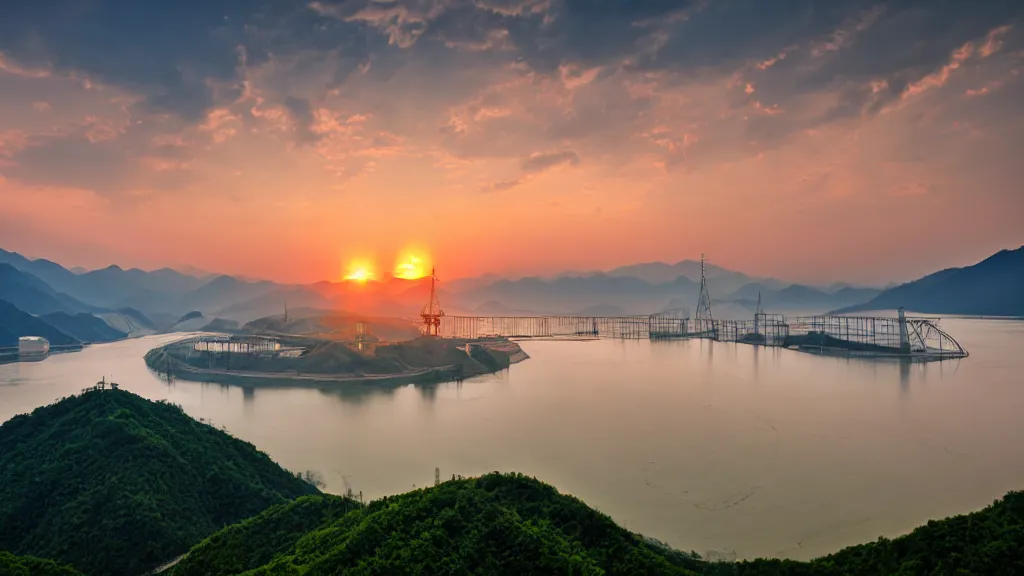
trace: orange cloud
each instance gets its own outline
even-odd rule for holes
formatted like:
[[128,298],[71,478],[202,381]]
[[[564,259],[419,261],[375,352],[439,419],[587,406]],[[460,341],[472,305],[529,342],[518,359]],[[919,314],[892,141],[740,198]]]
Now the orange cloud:
[[6,73],[29,78],[47,78],[53,75],[50,69],[26,67],[21,65],[0,52],[0,72]]
[[934,88],[944,86],[953,72],[961,67],[964,62],[975,52],[974,43],[967,42],[952,53],[948,63],[937,71],[922,78],[918,81],[907,86],[902,94],[902,98],[909,98],[917,96],[926,92]]
[[985,58],[999,51],[1002,46],[1002,39],[1012,28],[1011,24],[993,28],[986,36],[984,44],[978,49],[978,53],[981,58]]

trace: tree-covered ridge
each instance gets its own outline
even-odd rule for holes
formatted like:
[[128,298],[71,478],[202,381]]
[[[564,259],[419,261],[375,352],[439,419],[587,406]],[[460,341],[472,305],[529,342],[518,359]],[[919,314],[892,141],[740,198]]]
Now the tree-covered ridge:
[[281,502],[318,491],[308,483],[287,472],[250,444],[190,418],[178,406],[146,400],[123,390],[95,390],[16,417],[0,426],[0,549],[68,562],[87,574],[140,574],[182,553],[214,532]]
[[82,576],[79,572],[69,566],[62,566],[50,560],[41,559],[29,556],[16,556],[8,552],[0,551],[0,576]]
[[242,572],[259,567],[273,560],[276,556],[289,552],[306,533],[337,519],[362,505],[354,500],[331,495],[312,495],[302,497],[294,501],[276,505],[253,517],[228,527],[214,534],[195,547],[174,568],[172,574],[187,575],[229,574]]
[[1024,574],[1024,492],[1010,492],[1006,496],[980,511],[929,522],[906,535],[892,539],[881,538],[874,542],[849,547],[830,555],[807,562],[762,559],[734,564],[709,565],[708,574],[734,574],[744,576],[780,576],[877,575],[895,576],[928,575],[1001,575]]
[[[241,533],[225,535],[230,529],[217,534],[193,550],[175,570],[175,576],[230,574],[460,574],[559,575],[637,574],[652,575],[695,574],[687,568],[703,565],[687,555],[661,550],[615,524],[611,519],[573,497],[559,494],[553,487],[518,474],[494,474],[474,479],[454,480],[434,487],[378,500],[307,532],[259,567],[248,561],[253,551]],[[289,539],[274,520],[282,514],[280,510],[244,523],[248,539],[263,530],[283,536],[270,547]],[[283,508],[303,506],[302,501]]]
[[703,574],[711,576],[942,575],[981,575],[1024,574],[1024,492],[1012,492],[982,511],[933,521],[904,536],[860,545],[809,562],[769,559],[732,563],[705,563],[692,555],[655,545],[615,525],[611,519],[547,485],[520,475],[492,474],[476,479],[454,481],[374,502],[361,509],[332,497],[309,497],[273,508],[257,517],[217,533],[192,550],[173,572],[174,576],[218,575],[337,574]]

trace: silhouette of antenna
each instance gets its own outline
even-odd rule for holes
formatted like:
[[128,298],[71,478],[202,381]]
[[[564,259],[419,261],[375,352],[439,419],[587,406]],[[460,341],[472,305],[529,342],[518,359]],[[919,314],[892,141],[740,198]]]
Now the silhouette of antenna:
[[437,279],[435,269],[432,267],[431,276],[431,286],[429,300],[422,310],[420,315],[423,321],[423,327],[425,335],[439,335],[441,319],[444,315],[444,312],[437,297],[436,288]]
[[703,253],[701,256],[701,273],[700,294],[696,314],[696,319],[707,320],[713,320],[711,309],[711,301],[707,287],[705,267],[705,257]]

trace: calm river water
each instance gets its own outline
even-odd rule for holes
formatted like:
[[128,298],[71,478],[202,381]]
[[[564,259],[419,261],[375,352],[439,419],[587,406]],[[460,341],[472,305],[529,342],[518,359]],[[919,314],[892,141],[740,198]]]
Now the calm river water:
[[972,353],[965,360],[913,365],[819,357],[796,352],[699,341],[526,342],[522,347],[533,357],[501,374],[430,388],[405,387],[391,391],[348,393],[301,389],[254,389],[176,381],[169,385],[149,372],[141,358],[147,350],[177,336],[152,337],[93,347],[79,353],[54,356],[42,362],[0,365],[0,421],[80,390],[106,374],[127,389],[152,399],[167,399],[261,448],[289,470],[320,470],[334,493],[350,487],[370,498],[432,484],[436,466],[444,477],[497,471],[524,471],[579,497],[627,527],[684,549],[749,557],[765,555],[805,559],[853,544],[902,533],[928,520],[983,507],[1009,490],[1024,486],[1024,322],[946,318],[941,324]]

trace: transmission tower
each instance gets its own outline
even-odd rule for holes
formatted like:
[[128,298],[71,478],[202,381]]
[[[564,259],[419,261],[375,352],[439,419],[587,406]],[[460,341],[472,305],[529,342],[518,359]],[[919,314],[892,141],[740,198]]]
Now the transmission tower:
[[701,273],[700,294],[695,317],[702,320],[713,320],[711,309],[711,301],[707,287],[705,268],[705,258],[703,254],[701,256]]
[[432,267],[431,278],[431,286],[429,300],[422,310],[420,315],[423,322],[423,330],[426,335],[439,335],[441,319],[444,315],[444,312],[437,297],[436,290],[436,284],[437,280],[435,271]]

